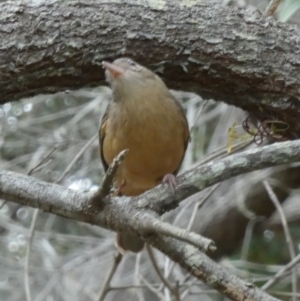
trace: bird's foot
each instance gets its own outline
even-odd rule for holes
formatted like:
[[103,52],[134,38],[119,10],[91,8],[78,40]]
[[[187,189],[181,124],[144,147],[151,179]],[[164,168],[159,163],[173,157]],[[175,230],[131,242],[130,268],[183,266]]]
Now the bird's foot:
[[175,193],[175,189],[177,185],[177,183],[175,175],[171,174],[166,174],[163,178],[162,183],[167,184],[170,190],[174,195]]
[[110,197],[114,197],[119,196],[126,183],[125,184],[125,180],[123,180],[121,184],[120,183],[119,187],[117,187],[114,189],[113,190],[110,194]]

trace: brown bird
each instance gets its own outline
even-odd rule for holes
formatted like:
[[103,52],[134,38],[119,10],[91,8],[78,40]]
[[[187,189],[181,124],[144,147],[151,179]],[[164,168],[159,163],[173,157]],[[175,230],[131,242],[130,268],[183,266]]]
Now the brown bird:
[[[162,183],[168,183],[173,192],[176,184],[175,177],[182,163],[189,139],[189,129],[183,108],[170,92],[162,80],[150,70],[127,58],[119,58],[112,63],[102,62],[103,66],[106,70],[106,78],[113,90],[113,100],[109,105],[102,119],[99,131],[99,137],[102,163],[106,171],[116,156],[123,150],[129,149],[114,178],[114,183],[120,195],[136,196]],[[116,235],[116,244],[121,254],[127,251],[138,252],[143,249],[144,243],[138,236],[123,232]]]

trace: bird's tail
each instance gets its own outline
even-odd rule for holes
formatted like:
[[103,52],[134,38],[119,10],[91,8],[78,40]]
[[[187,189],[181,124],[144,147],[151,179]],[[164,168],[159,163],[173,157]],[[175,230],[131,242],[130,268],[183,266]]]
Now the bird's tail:
[[140,252],[143,248],[145,243],[144,242],[141,238],[136,235],[128,233],[117,233],[115,243],[120,253],[124,255],[126,252],[130,251],[136,253]]

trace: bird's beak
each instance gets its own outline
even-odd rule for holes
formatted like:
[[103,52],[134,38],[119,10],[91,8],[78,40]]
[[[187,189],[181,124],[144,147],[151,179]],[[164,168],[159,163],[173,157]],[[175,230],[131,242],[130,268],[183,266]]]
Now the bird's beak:
[[124,69],[121,69],[123,68],[117,66],[112,63],[111,63],[104,61],[103,60],[102,65],[107,71],[111,76],[111,77],[115,79],[119,77],[120,75],[124,73]]

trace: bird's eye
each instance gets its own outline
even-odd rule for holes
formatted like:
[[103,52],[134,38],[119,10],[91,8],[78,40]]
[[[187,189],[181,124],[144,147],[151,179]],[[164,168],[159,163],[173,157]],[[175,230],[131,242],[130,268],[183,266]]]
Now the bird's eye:
[[132,60],[128,60],[128,64],[131,66],[135,66],[135,64]]

